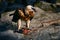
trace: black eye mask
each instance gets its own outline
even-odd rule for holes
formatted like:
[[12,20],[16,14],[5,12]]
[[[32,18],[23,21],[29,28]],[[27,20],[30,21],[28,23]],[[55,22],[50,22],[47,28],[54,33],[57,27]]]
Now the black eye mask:
[[33,8],[32,9],[36,12],[36,10],[37,9]]

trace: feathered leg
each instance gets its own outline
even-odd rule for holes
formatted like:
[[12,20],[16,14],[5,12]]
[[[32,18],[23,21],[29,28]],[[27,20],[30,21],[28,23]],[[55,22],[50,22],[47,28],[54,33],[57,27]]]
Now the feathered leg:
[[30,24],[30,20],[27,20],[26,23],[26,27],[29,28]]
[[17,23],[18,28],[18,32],[21,28],[21,19],[19,19]]

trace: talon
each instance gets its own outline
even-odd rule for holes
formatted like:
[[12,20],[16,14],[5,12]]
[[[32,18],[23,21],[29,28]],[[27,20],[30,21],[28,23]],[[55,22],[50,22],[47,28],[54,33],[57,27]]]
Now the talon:
[[23,30],[21,29],[17,30],[13,31],[15,32],[20,33],[23,33]]

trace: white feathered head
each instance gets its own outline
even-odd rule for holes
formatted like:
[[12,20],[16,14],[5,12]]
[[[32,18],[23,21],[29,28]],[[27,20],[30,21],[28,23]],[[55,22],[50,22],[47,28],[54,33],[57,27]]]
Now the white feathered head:
[[35,6],[34,8],[32,5],[27,5],[26,8],[28,9],[36,12]]

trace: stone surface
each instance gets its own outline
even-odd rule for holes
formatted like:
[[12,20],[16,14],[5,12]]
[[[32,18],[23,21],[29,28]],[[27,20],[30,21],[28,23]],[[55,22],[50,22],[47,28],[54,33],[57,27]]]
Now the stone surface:
[[[60,18],[60,13],[46,12],[45,11],[41,9],[36,7],[37,12],[35,14],[34,18],[31,20],[30,29],[32,29],[32,33],[31,31],[28,35],[24,35],[20,33],[15,33],[13,32],[17,26],[17,24],[13,22],[12,21],[12,17],[14,16],[8,16],[13,13],[14,13],[14,11],[3,13],[1,18],[0,21],[0,40],[60,40],[60,22],[59,25],[55,26],[57,25],[53,25],[45,26],[46,27],[41,26],[41,22],[46,22],[51,20],[55,20]],[[25,23],[26,22],[22,21],[22,27],[25,27]],[[36,30],[34,32],[33,29],[36,28]]]

